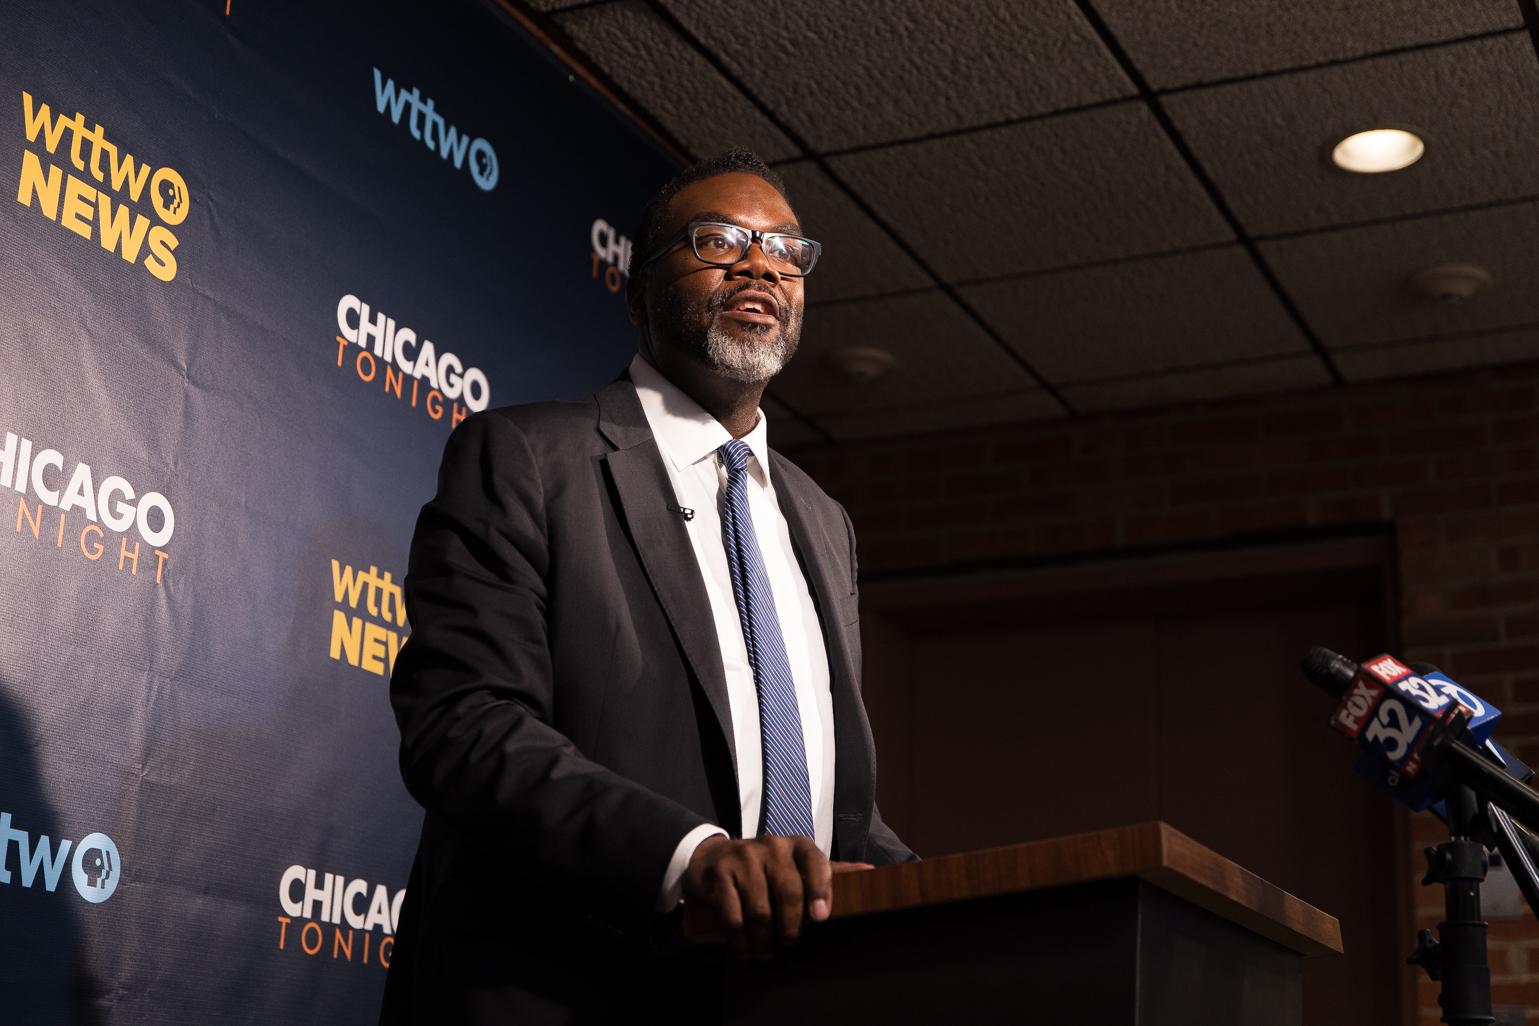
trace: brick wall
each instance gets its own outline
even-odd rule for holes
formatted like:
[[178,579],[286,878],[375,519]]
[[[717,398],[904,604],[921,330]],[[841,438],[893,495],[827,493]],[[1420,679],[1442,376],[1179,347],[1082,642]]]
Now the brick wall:
[[[792,457],[849,509],[859,535],[861,576],[953,566],[1125,552],[1372,523],[1390,524],[1398,545],[1403,657],[1433,662],[1504,709],[1501,738],[1528,762],[1539,764],[1539,363],[1475,372],[1025,426],[953,433],[917,439],[799,448]],[[1491,956],[1497,1004],[1525,1005],[1530,1022],[1539,1021],[1539,925],[1526,918],[1492,923]],[[1441,914],[1441,889],[1414,887],[1417,926],[1435,926]],[[1439,824],[1426,814],[1412,820],[1416,850],[1440,839]],[[1436,984],[1421,983],[1421,1020],[1437,1021]]]

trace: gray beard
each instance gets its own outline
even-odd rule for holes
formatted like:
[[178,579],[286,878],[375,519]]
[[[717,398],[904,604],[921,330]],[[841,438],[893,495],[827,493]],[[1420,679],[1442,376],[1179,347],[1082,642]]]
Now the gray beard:
[[714,323],[705,336],[704,357],[724,378],[744,384],[759,384],[769,381],[783,369],[795,351],[796,345],[794,337],[788,338],[785,324],[780,326],[773,341],[750,338],[739,339],[718,323]]
[[[748,385],[760,385],[769,381],[783,369],[797,350],[800,338],[801,316],[783,319],[777,327],[747,331],[738,336],[713,316],[719,313],[721,302],[713,303],[708,311],[687,308],[673,293],[664,320],[664,337],[670,335],[682,343],[684,349],[710,366],[725,379]],[[693,326],[708,312],[711,316],[711,324],[701,336]]]

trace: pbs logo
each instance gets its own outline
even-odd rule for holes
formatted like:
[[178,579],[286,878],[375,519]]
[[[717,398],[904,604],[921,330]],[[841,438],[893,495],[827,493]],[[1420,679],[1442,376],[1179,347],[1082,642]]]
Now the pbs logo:
[[121,862],[118,850],[111,838],[97,831],[81,839],[76,846],[71,868],[74,885],[82,898],[90,903],[99,904],[109,899],[116,890],[121,874]]
[[491,145],[484,138],[477,138],[471,144],[469,150],[469,172],[476,185],[484,191],[491,191],[497,183],[500,171],[497,155]]

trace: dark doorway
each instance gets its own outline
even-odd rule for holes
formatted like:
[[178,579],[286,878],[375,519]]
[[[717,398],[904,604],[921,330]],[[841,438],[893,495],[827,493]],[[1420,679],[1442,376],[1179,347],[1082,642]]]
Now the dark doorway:
[[880,582],[863,588],[866,693],[882,755],[882,812],[915,850],[932,856],[1158,818],[1341,920],[1346,955],[1306,963],[1304,1022],[1403,1022],[1410,977],[1402,962],[1409,940],[1406,816],[1352,772],[1354,746],[1326,725],[1333,703],[1298,674],[1298,659],[1310,644],[1324,644],[1360,659],[1393,646],[1389,540],[1370,538],[1232,552],[1189,554],[960,578]]

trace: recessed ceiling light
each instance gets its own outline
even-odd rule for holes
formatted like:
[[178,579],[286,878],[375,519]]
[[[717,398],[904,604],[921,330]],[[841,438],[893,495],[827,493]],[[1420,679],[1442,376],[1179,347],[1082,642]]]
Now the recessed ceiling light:
[[1402,169],[1419,160],[1425,151],[1424,141],[1414,133],[1399,129],[1374,129],[1353,134],[1338,142],[1332,152],[1332,160],[1339,168],[1356,173],[1381,173]]

